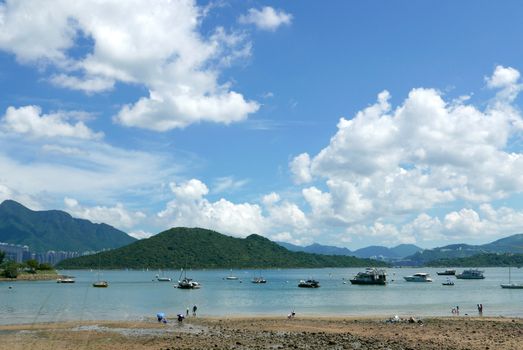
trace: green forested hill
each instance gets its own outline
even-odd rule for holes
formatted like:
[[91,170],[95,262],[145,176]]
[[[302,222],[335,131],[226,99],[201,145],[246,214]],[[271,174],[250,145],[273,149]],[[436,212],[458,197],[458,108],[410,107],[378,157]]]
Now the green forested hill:
[[0,242],[5,242],[15,244],[28,245],[31,251],[41,252],[50,250],[67,251],[95,251],[120,247],[135,241],[136,239],[113,227],[105,224],[95,224],[87,220],[77,219],[65,212],[56,210],[42,211],[33,211],[12,200],[6,200],[0,204]]
[[113,269],[122,268],[178,268],[186,266],[192,268],[263,268],[322,267],[348,267],[383,266],[387,264],[373,260],[342,256],[332,256],[290,251],[267,239],[258,235],[251,235],[244,239],[227,236],[214,231],[197,228],[173,228],[146,239],[135,242],[127,246],[93,255],[65,260],[58,264],[58,268],[76,269],[97,267]]
[[429,262],[425,265],[433,267],[446,267],[450,266],[463,267],[493,267],[512,266],[519,267],[523,266],[523,254],[513,254],[507,253],[503,254],[487,253],[479,254],[467,257],[448,259],[442,259]]

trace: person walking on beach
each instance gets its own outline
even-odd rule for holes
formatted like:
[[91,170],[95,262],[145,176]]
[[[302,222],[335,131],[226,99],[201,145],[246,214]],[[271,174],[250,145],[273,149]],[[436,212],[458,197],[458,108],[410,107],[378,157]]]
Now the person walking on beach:
[[186,310],[186,317],[190,316],[189,315],[189,307],[187,307]]
[[196,316],[197,307],[198,306],[194,305],[192,310],[193,312],[193,316]]

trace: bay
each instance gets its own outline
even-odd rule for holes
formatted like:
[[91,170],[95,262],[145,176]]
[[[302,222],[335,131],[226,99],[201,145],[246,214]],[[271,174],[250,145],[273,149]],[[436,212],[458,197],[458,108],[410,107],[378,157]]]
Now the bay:
[[[61,274],[76,276],[76,284],[59,284],[54,281],[14,282],[0,282],[0,324],[9,324],[47,322],[59,322],[73,320],[135,320],[155,316],[157,312],[165,312],[170,318],[197,305],[198,315],[224,317],[231,316],[284,316],[294,310],[298,315],[320,316],[451,316],[451,309],[459,305],[461,315],[477,315],[476,304],[484,305],[483,316],[523,317],[523,290],[502,289],[499,284],[508,282],[508,268],[485,268],[485,280],[454,280],[455,286],[441,286],[447,276],[437,276],[435,268],[395,268],[387,269],[389,284],[385,286],[365,286],[351,285],[349,281],[362,268],[326,268],[322,269],[289,269],[258,271],[250,270],[232,271],[240,280],[225,280],[232,272],[228,270],[190,270],[186,275],[201,283],[203,288],[196,290],[185,290],[173,288],[180,275],[180,271],[162,271],[162,275],[173,278],[173,282],[159,282],[154,278],[158,271],[114,270],[101,272],[100,278],[109,281],[109,288],[93,288],[92,284],[97,278],[97,271],[60,271]],[[403,277],[417,272],[429,272],[435,282],[429,283],[406,282]],[[317,289],[303,289],[297,287],[299,279],[315,278],[322,286]],[[523,283],[523,269],[512,268],[512,282]],[[268,280],[267,284],[254,284],[249,281],[260,274]]]

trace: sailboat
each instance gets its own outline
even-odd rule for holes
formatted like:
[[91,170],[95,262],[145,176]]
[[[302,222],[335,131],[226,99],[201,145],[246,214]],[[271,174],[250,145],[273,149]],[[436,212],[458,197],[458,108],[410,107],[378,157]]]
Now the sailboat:
[[157,281],[162,282],[170,282],[172,278],[164,276],[162,272],[161,271],[160,269],[159,272],[156,276]]
[[100,271],[101,259],[99,255],[99,265],[97,275],[97,281],[93,283],[93,287],[100,288],[107,288],[109,284],[107,281],[101,280],[100,279]]
[[258,284],[262,284],[267,282],[266,279],[265,279],[260,275],[261,276],[256,276],[250,281],[253,283]]
[[[201,287],[200,283],[195,281],[190,278],[189,279],[186,275],[186,269],[182,269],[178,283],[179,284],[174,286],[177,288],[184,289],[197,289]],[[183,273],[184,277],[182,280],[181,278]]]
[[236,280],[240,279],[238,277],[233,275],[232,273],[232,269],[231,268],[229,276],[225,277],[226,280]]
[[501,284],[501,287],[507,289],[523,289],[523,283],[512,283],[511,280],[511,267],[509,267],[509,283],[507,284]]

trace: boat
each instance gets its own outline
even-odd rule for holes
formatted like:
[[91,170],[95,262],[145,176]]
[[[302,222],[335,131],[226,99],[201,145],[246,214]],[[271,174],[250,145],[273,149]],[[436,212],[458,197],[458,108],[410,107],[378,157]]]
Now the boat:
[[[183,269],[181,274],[180,275],[180,280],[179,280],[177,285],[175,285],[176,288],[185,289],[198,289],[201,287],[200,283],[195,281],[192,279],[187,277],[186,275],[186,271],[187,270]],[[182,274],[184,274],[184,278],[182,280],[181,278]]]
[[511,280],[511,269],[509,266],[509,283],[507,284],[501,284],[501,287],[507,289],[523,289],[523,283],[512,283]]
[[453,286],[454,284],[453,280],[452,282],[448,277],[446,281],[442,283],[442,285],[447,286]]
[[93,287],[98,288],[107,288],[109,284],[108,283],[107,281],[97,281],[93,283]]
[[75,281],[74,277],[70,276],[61,276],[63,277],[59,277],[56,282],[59,283],[75,283]]
[[387,281],[386,280],[386,272],[381,269],[372,268],[368,268],[363,272],[359,272],[350,280],[351,284],[364,285],[386,285]]
[[416,273],[410,276],[405,276],[404,279],[408,282],[432,282],[432,279],[430,278],[430,274],[426,273]]
[[100,280],[100,269],[101,261],[99,256],[99,265],[97,275],[97,281],[92,284],[94,288],[107,288],[109,285],[108,281]]
[[456,274],[456,270],[454,269],[446,269],[445,271],[437,272],[437,275],[443,275],[448,276],[450,275],[455,276]]
[[232,268],[230,271],[230,275],[229,275],[226,277],[224,278],[227,280],[236,280],[240,279],[236,276],[232,274]]
[[318,281],[311,279],[307,280],[300,280],[298,284],[298,287],[303,288],[319,288],[320,286]]
[[264,278],[260,276],[261,277],[254,277],[251,281],[252,283],[261,284],[268,282],[264,279]]
[[161,271],[158,272],[160,273],[156,275],[156,277],[157,281],[162,282],[170,282],[172,279],[163,275],[164,274],[159,272]]
[[483,274],[484,271],[476,269],[466,269],[468,270],[464,270],[461,274],[456,274],[456,278],[461,279],[483,279],[485,278]]

